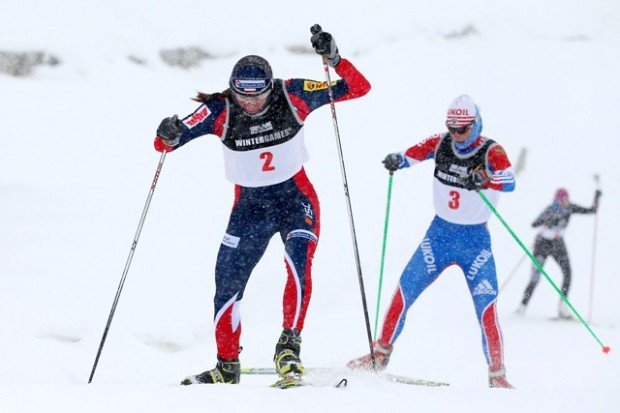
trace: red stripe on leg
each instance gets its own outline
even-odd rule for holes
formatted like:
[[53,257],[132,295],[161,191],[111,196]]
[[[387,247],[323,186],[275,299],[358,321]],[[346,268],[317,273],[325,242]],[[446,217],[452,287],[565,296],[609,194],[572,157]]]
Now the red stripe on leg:
[[381,335],[380,342],[384,345],[390,344],[399,320],[403,313],[404,309],[404,301],[400,285],[395,292],[385,317]]
[[284,258],[287,275],[287,279],[284,291],[283,300],[283,328],[294,329],[296,322],[299,318],[298,303],[298,296],[300,293],[298,285],[298,281],[294,273],[292,266],[289,264],[288,257]]
[[239,353],[239,344],[241,332],[241,324],[239,320],[235,330],[233,324],[233,311],[235,311],[235,303],[234,299],[227,308],[223,312],[220,317],[216,320],[215,331],[216,342],[218,351],[218,355],[222,358],[229,360],[237,358]]
[[501,331],[499,327],[495,305],[495,300],[483,311],[482,318],[482,328],[486,338],[491,365],[490,366],[491,370],[497,370],[503,367],[503,345]]

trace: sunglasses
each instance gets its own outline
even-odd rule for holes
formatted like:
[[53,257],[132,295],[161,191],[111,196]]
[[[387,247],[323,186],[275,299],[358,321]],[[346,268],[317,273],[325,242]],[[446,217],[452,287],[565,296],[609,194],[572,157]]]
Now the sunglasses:
[[254,104],[265,103],[270,95],[271,89],[267,89],[267,90],[259,94],[251,95],[247,95],[241,94],[235,91],[233,91],[235,99],[240,103],[249,104]]
[[448,126],[448,129],[450,133],[455,134],[464,134],[470,129],[471,125],[465,125],[467,126],[458,127],[456,128]]

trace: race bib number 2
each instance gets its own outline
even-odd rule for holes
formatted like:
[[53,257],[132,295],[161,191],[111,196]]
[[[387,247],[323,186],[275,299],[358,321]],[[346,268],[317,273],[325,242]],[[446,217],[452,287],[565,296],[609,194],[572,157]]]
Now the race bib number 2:
[[262,171],[266,172],[270,171],[274,171],[276,169],[272,164],[273,157],[273,153],[268,151],[266,152],[262,152],[259,156],[260,159],[264,161],[263,168],[262,166]]

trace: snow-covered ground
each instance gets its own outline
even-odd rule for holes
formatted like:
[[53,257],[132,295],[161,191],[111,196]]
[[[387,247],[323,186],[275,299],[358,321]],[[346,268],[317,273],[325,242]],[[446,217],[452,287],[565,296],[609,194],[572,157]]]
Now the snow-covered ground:
[[[620,364],[616,351],[620,336],[619,284],[615,251],[620,201],[617,130],[620,50],[620,3],[614,0],[472,1],[316,1],[304,6],[282,0],[262,4],[249,1],[211,2],[184,0],[169,2],[3,0],[0,16],[0,51],[44,50],[61,58],[62,66],[38,68],[31,77],[20,79],[0,74],[0,106],[3,148],[0,162],[0,411],[14,412],[254,411],[349,412],[397,410],[543,412],[613,411],[620,401]],[[314,292],[306,323],[302,356],[307,366],[340,368],[333,377],[348,376],[348,389],[307,388],[284,392],[265,387],[274,377],[243,377],[240,386],[177,386],[182,378],[215,365],[212,298],[214,262],[232,203],[232,185],[225,181],[220,143],[208,136],[168,155],[93,383],[86,384],[159,156],[152,148],[154,130],[163,116],[190,113],[196,105],[188,99],[197,91],[223,90],[233,63],[244,54],[257,53],[269,59],[277,76],[323,80],[323,66],[316,55],[291,53],[289,49],[309,45],[309,27],[316,22],[334,34],[343,56],[349,58],[370,80],[374,89],[364,98],[337,107],[371,318],[373,324],[388,175],[379,163],[386,153],[404,149],[442,128],[444,113],[453,97],[467,92],[481,105],[486,134],[502,143],[513,160],[527,147],[527,160],[514,193],[503,195],[498,210],[528,246],[535,235],[529,224],[550,201],[557,186],[567,186],[574,202],[589,206],[599,173],[603,192],[598,223],[592,329],[612,351],[607,355],[581,324],[552,322],[559,298],[543,279],[524,318],[514,314],[530,272],[525,262],[507,285],[499,301],[509,379],[517,391],[489,390],[479,331],[467,287],[459,270],[450,269],[415,303],[387,371],[451,383],[447,389],[394,384],[343,372],[346,361],[367,351],[366,334],[330,112],[326,107],[308,118],[306,136],[311,159],[305,166],[322,200],[322,236],[314,263]],[[281,327],[281,293],[285,282],[281,244],[276,237],[250,280],[243,305],[243,366],[269,366]],[[396,173],[381,314],[408,258],[421,239],[433,215],[430,162]],[[589,315],[594,217],[573,216],[566,238],[574,271],[571,300],[585,318]],[[501,285],[524,254],[495,217],[489,222]],[[160,48],[199,46],[219,57],[190,70],[171,68],[157,59]],[[547,264],[549,275],[560,283],[559,267]],[[130,62],[127,55],[143,58],[145,66]]]

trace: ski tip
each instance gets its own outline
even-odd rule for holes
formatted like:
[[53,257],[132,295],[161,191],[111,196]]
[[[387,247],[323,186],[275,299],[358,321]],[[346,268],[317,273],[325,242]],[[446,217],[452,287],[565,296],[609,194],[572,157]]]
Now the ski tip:
[[608,354],[610,351],[611,350],[610,346],[603,346],[602,350],[604,354]]
[[301,387],[306,386],[309,384],[300,377],[302,376],[285,376],[269,386],[273,388],[286,389],[297,387]]

